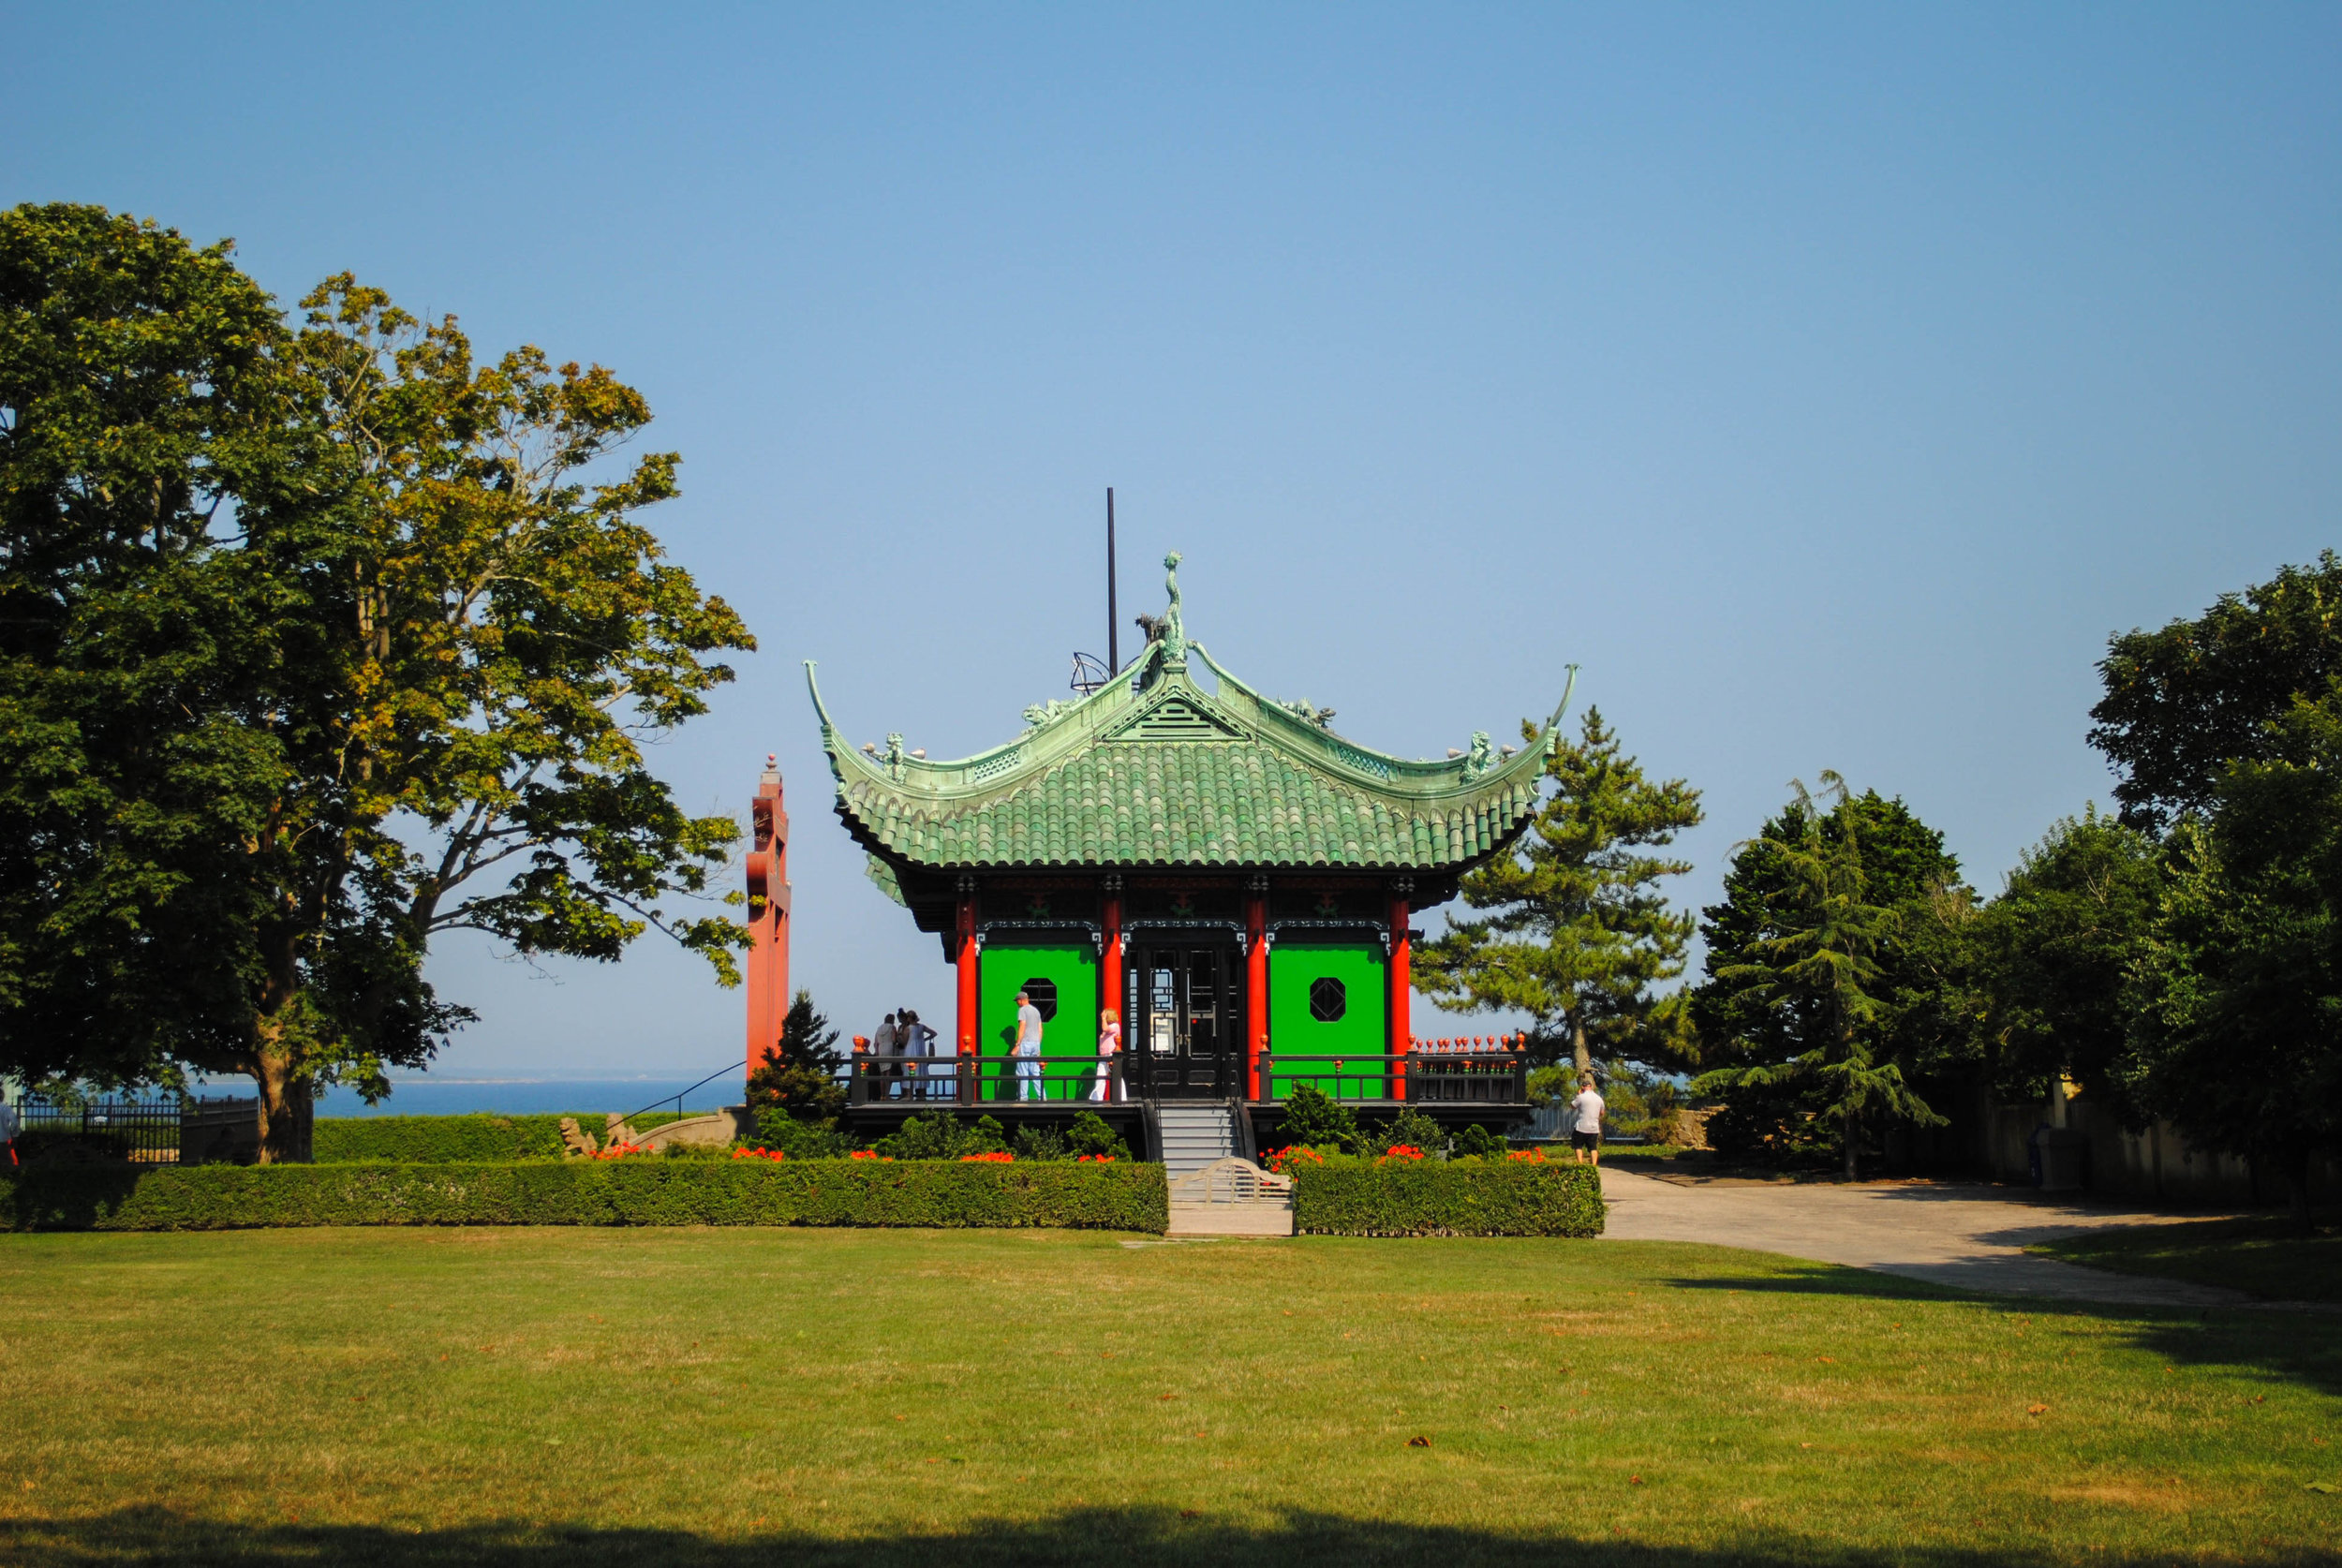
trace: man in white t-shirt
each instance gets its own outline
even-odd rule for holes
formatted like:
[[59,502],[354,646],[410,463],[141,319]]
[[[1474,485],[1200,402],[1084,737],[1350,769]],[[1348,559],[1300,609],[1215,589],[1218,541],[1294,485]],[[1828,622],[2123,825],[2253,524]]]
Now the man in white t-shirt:
[[1020,991],[1016,998],[1017,1036],[1014,1051],[1017,1058],[1018,1098],[1020,1102],[1046,1098],[1042,1076],[1041,1052],[1043,1022],[1040,1011],[1031,1003],[1029,994]]
[[1602,1132],[1602,1118],[1606,1109],[1605,1102],[1595,1089],[1593,1079],[1590,1075],[1581,1080],[1580,1092],[1568,1103],[1572,1116],[1572,1145],[1575,1161],[1580,1164],[1590,1161],[1598,1167]]

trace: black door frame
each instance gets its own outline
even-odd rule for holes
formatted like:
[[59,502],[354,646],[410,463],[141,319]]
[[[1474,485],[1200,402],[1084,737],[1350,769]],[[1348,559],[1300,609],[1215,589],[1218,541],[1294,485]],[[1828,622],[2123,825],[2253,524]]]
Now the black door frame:
[[[1166,934],[1164,938],[1133,942],[1125,967],[1126,1054],[1135,1067],[1134,1093],[1148,1099],[1226,1099],[1238,1094],[1246,1004],[1243,957],[1237,942],[1214,940],[1201,933]],[[1196,958],[1208,958],[1211,967],[1213,1043],[1202,1052],[1195,1049],[1193,987]],[[1155,1051],[1156,974],[1162,958],[1170,958],[1173,1047],[1167,1054]]]

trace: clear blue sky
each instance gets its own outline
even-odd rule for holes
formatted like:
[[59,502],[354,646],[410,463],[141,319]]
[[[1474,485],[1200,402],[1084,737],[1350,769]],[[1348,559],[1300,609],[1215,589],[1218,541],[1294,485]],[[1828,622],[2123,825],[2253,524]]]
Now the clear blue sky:
[[[825,695],[858,740],[895,730],[941,757],[1007,739],[1025,703],[1063,692],[1068,652],[1102,643],[1101,492],[1119,489],[1125,614],[1160,601],[1160,555],[1181,549],[1190,630],[1257,687],[1338,707],[1338,728],[1371,747],[1427,755],[1551,707],[1565,662],[1646,763],[1706,791],[1684,901],[1712,898],[1729,848],[1822,767],[1908,800],[1989,893],[2021,849],[2109,782],[2083,737],[2106,636],[2182,614],[2334,542],[2342,481],[2342,8],[2317,7],[154,7],[0,5],[0,199],[92,200],[239,243],[245,266],[285,298],[348,268],[422,312],[458,312],[483,349],[524,342],[611,365],[647,392],[688,491],[655,518],[674,555],[745,612],[762,648],[658,763],[690,806],[739,810],[772,749],[791,791],[797,977],[856,1028],[897,1002],[949,1013],[941,951],[874,891],[834,817],[799,661],[821,658]],[[459,943],[434,957],[434,978],[484,1015],[442,1062],[446,1073],[680,1072],[734,1059],[741,1002],[648,941],[618,967],[509,965]]]

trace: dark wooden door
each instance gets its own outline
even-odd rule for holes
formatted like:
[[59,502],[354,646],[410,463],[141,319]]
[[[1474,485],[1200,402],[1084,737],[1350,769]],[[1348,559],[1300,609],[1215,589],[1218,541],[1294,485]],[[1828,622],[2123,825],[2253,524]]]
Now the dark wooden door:
[[1242,966],[1232,945],[1149,944],[1136,949],[1138,963],[1127,969],[1127,1037],[1143,1094],[1157,1098],[1223,1098],[1232,1093],[1242,1025]]

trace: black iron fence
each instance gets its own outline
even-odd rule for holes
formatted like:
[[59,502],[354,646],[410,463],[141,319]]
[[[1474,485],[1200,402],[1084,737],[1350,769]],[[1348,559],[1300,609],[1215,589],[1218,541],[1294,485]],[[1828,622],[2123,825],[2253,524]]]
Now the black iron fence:
[[104,1096],[71,1100],[30,1093],[14,1103],[18,1128],[15,1148],[22,1163],[200,1163],[208,1161],[250,1161],[258,1151],[257,1102],[250,1098],[208,1098]]
[[[1430,1103],[1475,1103],[1517,1106],[1527,1103],[1529,1066],[1519,1050],[1470,1053],[1360,1054],[1341,1056],[1264,1053],[1259,1063],[1264,1101],[1279,1102],[1305,1084],[1339,1100]],[[856,1105],[899,1101],[967,1105],[1089,1100],[1100,1097],[1101,1058],[1093,1054],[899,1058],[855,1052],[849,1066],[849,1101]],[[1142,1056],[1135,1060],[1119,1055],[1104,1069],[1105,1099],[1176,1097],[1200,1087],[1183,1081],[1175,1087],[1163,1081],[1163,1064]],[[1223,1070],[1231,1079],[1240,1073],[1240,1064],[1231,1062]],[[1140,1076],[1126,1080],[1126,1069]]]

